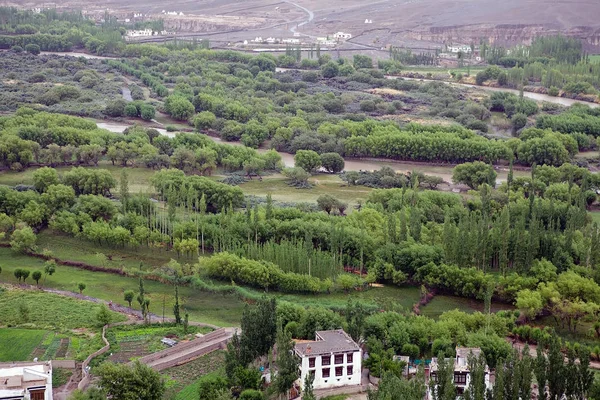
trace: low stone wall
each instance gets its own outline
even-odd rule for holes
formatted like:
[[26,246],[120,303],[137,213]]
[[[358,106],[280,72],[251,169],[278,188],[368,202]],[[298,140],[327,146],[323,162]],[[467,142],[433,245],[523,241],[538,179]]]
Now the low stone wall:
[[105,335],[108,325],[105,325],[102,329],[102,338],[105,346],[100,349],[86,358],[82,365],[82,380],[79,382],[78,387],[79,390],[84,390],[89,385],[91,378],[88,369],[89,364],[92,359],[107,352],[110,348],[110,344],[106,338]]

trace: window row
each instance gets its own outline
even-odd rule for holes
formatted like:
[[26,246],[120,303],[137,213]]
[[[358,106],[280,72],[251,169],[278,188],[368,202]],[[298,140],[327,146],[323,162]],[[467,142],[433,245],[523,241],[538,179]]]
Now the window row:
[[[344,363],[344,354],[335,354],[334,357],[334,364],[338,365]],[[331,356],[327,355],[328,356],[321,356],[321,365],[326,366],[331,365]],[[350,364],[353,363],[353,354],[349,352],[346,356],[346,363]],[[316,357],[310,357],[309,360],[309,368],[314,368],[316,363]]]
[[[343,376],[344,367],[335,367],[335,375],[336,377]],[[322,377],[325,378],[329,378],[330,376],[330,368],[323,368],[322,371]],[[353,367],[351,366],[347,366],[346,369],[346,375],[352,375],[353,373]]]

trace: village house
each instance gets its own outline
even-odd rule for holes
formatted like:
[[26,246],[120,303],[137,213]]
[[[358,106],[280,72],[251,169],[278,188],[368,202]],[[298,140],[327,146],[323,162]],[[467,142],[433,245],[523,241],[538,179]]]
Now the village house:
[[52,387],[52,366],[50,362],[41,362],[39,363],[22,363],[10,364],[8,363],[0,364],[0,400],[53,400]]
[[348,40],[352,38],[352,36],[350,33],[338,32],[334,34],[333,33],[333,38],[337,40]]
[[[476,357],[480,356],[483,351],[479,348],[456,347],[456,357],[454,360],[454,372],[453,381],[457,389],[457,395],[462,395],[467,388],[469,388],[471,381],[471,375],[469,370],[468,359],[470,354]],[[429,379],[437,379],[438,362],[437,358],[432,358],[429,370]],[[490,381],[490,371],[488,366],[486,364],[485,373],[485,385],[488,390],[492,388]],[[429,393],[429,398],[431,398],[431,393]]]
[[314,377],[313,386],[314,390],[325,389],[343,386],[361,385],[361,373],[362,351],[359,345],[344,331],[340,330],[316,331],[316,339],[312,341],[296,341],[294,352],[301,359],[300,366],[300,378],[299,385],[303,388],[306,376],[311,373]]
[[127,30],[126,32],[126,36],[131,37],[148,37],[153,36],[154,33],[153,33],[152,29],[146,29],[142,30]]
[[473,51],[472,50],[471,46],[467,45],[449,45],[451,46],[447,46],[448,52],[453,53],[460,53],[458,52],[466,53],[470,53]]

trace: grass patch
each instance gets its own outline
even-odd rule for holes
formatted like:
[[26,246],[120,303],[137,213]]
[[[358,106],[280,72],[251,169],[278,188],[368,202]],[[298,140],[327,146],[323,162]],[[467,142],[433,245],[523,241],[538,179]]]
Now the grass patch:
[[286,178],[279,174],[272,174],[274,175],[265,176],[262,181],[255,179],[251,181],[244,183],[239,186],[245,194],[265,197],[267,193],[271,193],[274,200],[282,202],[316,202],[317,198],[324,194],[329,194],[337,198],[350,204],[356,204],[360,201],[365,201],[372,189],[365,187],[349,187],[336,175],[319,174],[310,178],[309,182],[314,186],[309,189],[297,189],[288,185]]
[[[132,248],[115,248],[107,246],[101,246],[95,243],[89,241],[76,238],[63,233],[48,229],[38,233],[38,240],[37,244],[39,249],[46,249],[51,251],[54,257],[63,260],[67,260],[81,262],[97,266],[113,268],[138,269],[142,262],[144,271],[145,270],[166,265],[171,259],[175,259],[182,263],[192,263],[197,262],[195,258],[178,257],[175,252],[158,249],[154,249],[145,247],[141,250]],[[101,254],[107,257],[102,259]]]
[[599,224],[600,224],[600,211],[595,211],[590,213],[592,220],[593,221]]
[[52,372],[52,386],[53,388],[57,388],[66,384],[67,384],[72,375],[73,371],[68,369],[62,368],[54,368]]
[[[59,265],[55,274],[48,277],[43,284],[47,287],[77,292],[77,282],[84,282],[87,286],[83,294],[124,305],[128,304],[122,299],[125,290],[137,290],[139,286],[139,279],[101,272],[96,272]],[[181,287],[179,291],[180,297],[180,303],[185,311],[189,313],[191,320],[211,323],[222,326],[238,326],[242,314],[244,303],[235,296],[201,292],[189,287]],[[17,268],[23,268],[31,270],[43,270],[44,261],[36,258],[18,254],[7,248],[0,248],[0,259],[2,259],[2,273],[0,273],[0,282],[17,283],[12,271]],[[144,281],[147,299],[150,299],[150,311],[158,315],[163,315],[163,302],[166,317],[173,317],[174,289],[171,285],[163,284],[153,281]],[[134,302],[133,307],[139,309],[138,303]],[[12,306],[11,313],[16,309]],[[0,310],[0,316],[4,315]]]
[[[95,316],[99,306],[94,303],[49,293],[20,290],[6,290],[0,293],[0,313],[3,323],[9,325],[15,325],[27,323],[40,327],[46,327],[71,329],[96,326],[97,322]],[[112,312],[113,321],[125,321],[125,316]],[[23,314],[19,309],[24,306],[29,310],[27,318],[23,318]]]
[[206,355],[183,365],[171,368],[163,371],[163,375],[167,377],[171,383],[163,398],[167,400],[185,400],[197,398],[198,388],[199,383],[202,378],[197,377],[205,375],[224,369],[225,351],[219,350]]
[[[453,296],[439,295],[434,297],[430,303],[425,306],[421,307],[421,314],[431,318],[438,318],[442,313],[456,309],[467,312],[484,311],[484,303],[478,300]],[[495,312],[502,310],[514,309],[514,307],[508,304],[502,303],[492,303],[490,311]]]
[[389,285],[382,287],[376,287],[363,291],[352,291],[348,293],[340,292],[335,292],[331,294],[303,295],[273,294],[278,299],[308,306],[319,306],[328,308],[339,309],[346,307],[348,300],[359,301],[364,305],[373,306],[377,306],[383,309],[397,309],[400,307],[406,311],[411,310],[413,305],[419,300],[420,292],[419,288],[407,286],[405,287],[398,287]]
[[[27,361],[32,359],[30,356],[36,347],[41,344],[45,337],[50,332],[43,330],[9,328],[2,328],[0,331],[0,362],[19,361]],[[0,314],[4,316],[7,314]]]
[[[156,171],[142,167],[136,168],[126,167],[128,173],[129,189],[131,193],[144,192],[149,193],[153,193],[153,189],[150,183],[150,179]],[[33,184],[33,174],[37,168],[29,168],[21,172],[12,171],[3,171],[0,175],[0,184],[12,186],[19,184],[24,184],[29,185]],[[109,161],[104,160],[100,162],[98,167],[85,166],[91,168],[107,169],[118,182],[123,168],[119,165],[114,165]],[[59,166],[54,168],[58,171],[59,176],[69,171],[74,167],[70,166]],[[113,191],[118,194],[116,187]]]

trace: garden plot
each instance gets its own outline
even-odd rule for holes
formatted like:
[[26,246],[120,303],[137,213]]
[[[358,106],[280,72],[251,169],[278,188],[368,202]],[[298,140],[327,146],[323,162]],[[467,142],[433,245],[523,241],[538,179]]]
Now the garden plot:
[[134,325],[124,325],[113,328],[107,333],[107,337],[111,345],[111,354],[108,358],[109,362],[124,363],[168,348],[160,340],[166,337],[179,341],[193,339],[196,333],[207,333],[212,329],[208,328],[200,328],[192,326],[188,327],[187,333],[185,333],[183,327],[172,324],[161,325],[157,324],[148,326]]

